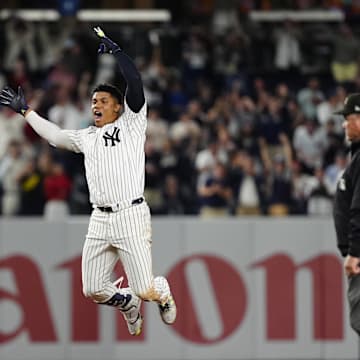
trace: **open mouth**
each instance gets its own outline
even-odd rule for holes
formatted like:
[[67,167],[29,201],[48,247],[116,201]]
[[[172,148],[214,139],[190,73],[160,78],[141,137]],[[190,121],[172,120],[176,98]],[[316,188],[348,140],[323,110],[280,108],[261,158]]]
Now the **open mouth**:
[[102,115],[102,113],[98,111],[94,111],[94,117],[95,121],[97,121],[101,119]]

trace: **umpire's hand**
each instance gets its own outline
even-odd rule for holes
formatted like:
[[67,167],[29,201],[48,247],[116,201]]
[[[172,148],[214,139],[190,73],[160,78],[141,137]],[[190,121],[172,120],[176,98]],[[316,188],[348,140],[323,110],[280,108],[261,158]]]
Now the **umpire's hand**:
[[107,48],[110,52],[120,51],[121,49],[119,45],[114,42],[109,38],[105,35],[104,31],[99,27],[95,27],[94,30],[96,34],[102,41],[102,42],[99,47],[98,51],[99,53],[103,53],[107,52]]
[[26,102],[24,94],[22,89],[19,85],[18,89],[18,93],[16,93],[13,89],[9,87],[5,87],[0,93],[0,105],[8,106],[9,107],[16,112],[20,114],[25,115],[25,113],[28,109],[29,108]]

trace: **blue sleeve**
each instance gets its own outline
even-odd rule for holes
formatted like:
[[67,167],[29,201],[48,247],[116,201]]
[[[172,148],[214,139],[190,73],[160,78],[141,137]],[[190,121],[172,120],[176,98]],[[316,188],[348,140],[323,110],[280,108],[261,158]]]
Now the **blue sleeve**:
[[113,52],[116,59],[121,72],[127,84],[125,95],[127,104],[133,112],[138,113],[141,109],[145,103],[145,99],[142,80],[141,81],[141,76],[134,63],[132,59],[121,50],[119,49]]

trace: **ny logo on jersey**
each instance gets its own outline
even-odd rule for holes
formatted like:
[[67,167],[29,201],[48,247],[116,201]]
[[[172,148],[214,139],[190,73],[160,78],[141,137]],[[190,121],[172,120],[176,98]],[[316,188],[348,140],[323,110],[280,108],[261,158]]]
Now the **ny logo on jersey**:
[[108,134],[110,133],[107,131],[105,133],[103,136],[103,137],[105,141],[105,146],[107,146],[109,145],[108,141],[111,141],[111,146],[115,146],[115,142],[120,142],[119,136],[120,130],[119,128],[115,127],[114,128],[112,134]]

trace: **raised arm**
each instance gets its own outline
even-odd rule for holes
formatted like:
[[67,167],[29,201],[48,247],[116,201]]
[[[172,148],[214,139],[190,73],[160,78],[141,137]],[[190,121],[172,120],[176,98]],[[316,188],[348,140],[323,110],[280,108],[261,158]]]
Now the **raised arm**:
[[97,35],[102,41],[99,48],[99,52],[104,53],[109,49],[116,59],[121,72],[127,84],[126,93],[125,92],[126,101],[131,110],[136,113],[140,111],[144,104],[145,100],[142,79],[141,81],[141,76],[134,63],[132,59],[126,54],[123,51],[117,44],[107,37],[100,27],[94,28],[94,30]]
[[9,87],[5,87],[0,93],[0,105],[8,106],[9,107],[16,112],[23,115],[32,128],[43,138],[53,145],[63,148],[71,150],[72,146],[70,139],[65,131],[61,130],[58,126],[45,119],[41,117],[34,111],[30,109],[26,102],[22,88],[19,85],[17,93]]

